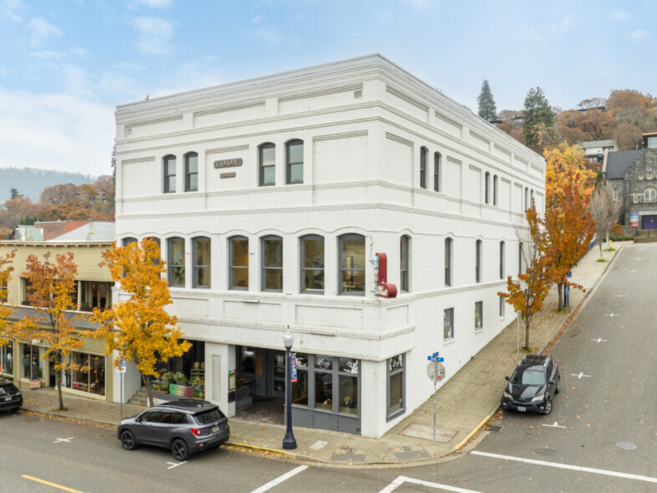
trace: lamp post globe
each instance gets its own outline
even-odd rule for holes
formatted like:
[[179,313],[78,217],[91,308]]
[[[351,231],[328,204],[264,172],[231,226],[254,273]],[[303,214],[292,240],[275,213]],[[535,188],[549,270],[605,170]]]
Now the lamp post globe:
[[292,424],[292,399],[291,378],[292,374],[291,361],[291,351],[294,340],[288,326],[287,331],[283,337],[283,340],[286,351],[286,384],[285,388],[286,394],[286,415],[287,427],[282,446],[283,450],[293,450],[297,448],[297,443],[293,433]]

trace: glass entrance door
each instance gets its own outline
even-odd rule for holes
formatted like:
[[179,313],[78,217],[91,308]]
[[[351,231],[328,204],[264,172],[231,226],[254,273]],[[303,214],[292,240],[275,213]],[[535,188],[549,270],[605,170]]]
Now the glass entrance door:
[[273,375],[273,395],[276,397],[285,398],[285,352],[275,351],[273,361],[274,368]]

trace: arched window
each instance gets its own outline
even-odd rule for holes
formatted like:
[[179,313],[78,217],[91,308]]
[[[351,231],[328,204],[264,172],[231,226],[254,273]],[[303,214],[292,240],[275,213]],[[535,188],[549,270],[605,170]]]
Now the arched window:
[[194,152],[191,152],[185,155],[185,191],[198,191],[198,154]]
[[529,190],[527,186],[525,189],[525,204],[524,209],[526,210],[530,208],[531,206],[529,202]]
[[301,290],[303,293],[316,294],[324,294],[324,280],[325,258],[324,237],[317,235],[309,235],[300,238],[301,254]]
[[657,201],[657,190],[654,188],[648,188],[644,190],[644,202],[647,203],[652,203]]
[[493,205],[496,206],[498,205],[498,176],[494,174],[493,181]]
[[426,179],[427,171],[426,173],[427,163],[427,159],[428,151],[424,146],[420,150],[420,187],[426,189],[427,187]]
[[445,286],[452,286],[452,252],[453,240],[450,238],[446,238],[445,241],[445,261],[444,259],[445,265]]
[[440,188],[441,156],[437,151],[434,155],[434,191],[440,192]]
[[365,237],[358,234],[349,234],[339,237],[339,259],[340,271],[339,290],[340,294],[359,295],[364,295],[366,282]]
[[484,199],[486,204],[490,203],[489,202],[489,197],[490,177],[490,173],[486,171],[485,176],[485,195]]
[[530,202],[529,206],[530,208],[534,206],[534,191],[533,188],[530,192]]
[[405,235],[400,238],[400,292],[410,292],[409,273],[409,266],[410,256],[409,252],[410,248],[410,240],[409,236]]
[[185,240],[182,238],[169,238],[168,243],[167,270],[169,285],[172,287],[185,287]]
[[303,183],[304,148],[304,144],[302,140],[294,140],[286,143],[286,161],[287,171],[286,170],[287,179],[286,177],[287,184],[296,184]]
[[283,238],[276,236],[267,236],[261,239],[262,257],[262,290],[267,291],[283,291]]
[[210,238],[204,237],[201,237],[193,239],[193,270],[194,268],[193,284],[194,288],[211,288],[211,242]]
[[229,265],[230,269],[229,289],[244,290],[248,290],[249,284],[249,242],[248,238],[241,236],[237,236],[229,239]]
[[500,245],[500,279],[504,279],[505,275],[505,242],[501,240]]
[[523,244],[524,243],[520,242],[518,252],[519,250],[518,259],[518,272],[520,275],[523,271],[523,258],[524,254],[523,249]]
[[138,243],[138,241],[136,238],[132,237],[127,237],[122,239],[122,246],[128,246],[134,243]]
[[481,269],[482,241],[477,239],[476,244],[476,252],[475,256],[476,264],[476,281],[477,283],[481,282]]
[[266,143],[259,146],[259,186],[271,186],[275,185],[275,145],[271,143]]
[[164,193],[172,193],[176,191],[176,157],[172,155],[163,157],[163,173]]

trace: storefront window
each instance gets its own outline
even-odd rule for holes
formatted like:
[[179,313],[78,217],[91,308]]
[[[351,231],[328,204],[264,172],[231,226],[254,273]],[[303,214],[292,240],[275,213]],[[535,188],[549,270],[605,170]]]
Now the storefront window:
[[339,378],[340,386],[340,397],[339,412],[342,413],[358,415],[358,378],[354,376],[346,376],[341,374]]
[[332,373],[316,372],[315,375],[315,408],[328,411],[332,411],[333,407],[332,402],[333,395],[332,394],[332,383],[333,377]]
[[240,366],[241,374],[245,374],[255,375],[255,352],[254,348],[242,347],[241,350]]
[[387,415],[389,417],[402,412],[405,408],[405,394],[404,389],[405,377],[404,373],[405,361],[405,355],[402,354],[391,358],[387,361],[388,365],[388,408]]
[[322,370],[332,370],[333,362],[333,358],[330,356],[317,355],[319,356],[315,356],[315,368]]
[[42,357],[44,353],[44,348],[31,345],[23,345],[23,378],[34,380],[43,378],[44,368],[44,362]]
[[13,375],[13,343],[10,342],[8,345],[0,346],[0,374]]
[[99,395],[105,395],[105,357],[83,353],[72,352],[71,355],[71,363],[74,365],[79,365],[81,369],[71,371],[72,375],[71,388],[75,390],[82,391]]
[[309,390],[308,369],[308,354],[298,354],[295,356],[297,371],[297,382],[292,383],[292,404],[302,406],[308,407]]

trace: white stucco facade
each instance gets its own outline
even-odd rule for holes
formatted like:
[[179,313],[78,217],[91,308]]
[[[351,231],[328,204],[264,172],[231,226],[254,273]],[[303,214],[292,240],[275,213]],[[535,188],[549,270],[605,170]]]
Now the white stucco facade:
[[[237,368],[236,346],[282,350],[282,335],[289,325],[298,352],[360,360],[357,434],[379,437],[430,397],[434,387],[425,374],[428,353],[441,352],[449,378],[503,329],[516,315],[508,305],[501,316],[498,291],[504,290],[506,275],[518,275],[519,243],[517,233],[528,197],[533,196],[539,210],[543,210],[545,160],[460,105],[379,55],[375,55],[121,106],[116,111],[117,207],[116,239],[154,237],[161,239],[163,257],[167,257],[166,239],[177,237],[185,240],[185,288],[172,288],[173,310],[187,339],[205,341],[206,399],[217,402],[230,417],[236,405],[228,402],[228,372]],[[340,294],[339,238],[348,233],[365,237],[366,280],[365,295]],[[324,238],[323,294],[303,293],[300,270],[300,237],[313,234]],[[409,290],[392,300],[375,297],[373,254],[387,253],[389,281],[400,287],[400,236],[409,236]],[[282,291],[262,292],[262,238],[270,234],[283,239]],[[238,235],[249,240],[248,290],[229,290],[229,239]],[[404,412],[389,420],[387,361],[405,353]],[[193,238],[211,239],[211,288],[194,288]],[[303,184],[286,184],[286,143],[293,139],[303,140]],[[265,143],[275,144],[275,186],[259,186],[259,147]],[[185,154],[198,153],[198,191],[185,192]],[[164,193],[163,157],[176,156],[176,193]],[[445,239],[452,238],[451,286],[445,285]],[[444,310],[454,308],[454,338],[444,340]],[[476,282],[475,263],[477,239],[482,242],[481,277]],[[216,169],[215,160],[242,159],[242,166]],[[483,301],[483,326],[475,331],[475,305]],[[421,188],[421,149],[426,148],[426,188]],[[339,416],[328,416],[333,424],[317,420],[314,425],[340,430]],[[439,191],[434,190],[434,155],[439,152]],[[500,242],[504,242],[504,267],[500,273]],[[486,204],[486,179],[490,188]]]

